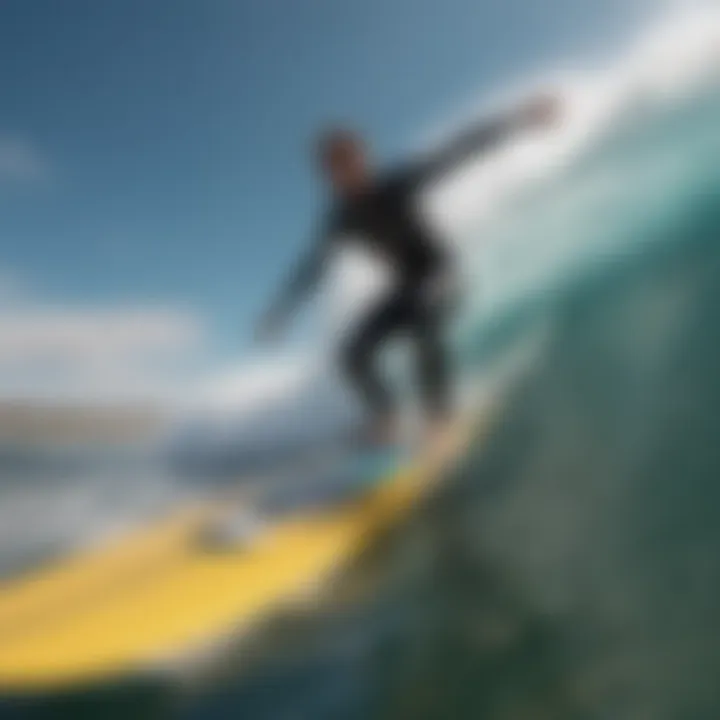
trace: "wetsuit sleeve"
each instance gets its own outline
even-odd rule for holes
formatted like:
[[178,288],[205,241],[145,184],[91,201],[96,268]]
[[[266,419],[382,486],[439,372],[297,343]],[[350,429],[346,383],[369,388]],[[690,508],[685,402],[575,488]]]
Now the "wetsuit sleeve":
[[509,139],[524,127],[524,114],[517,112],[511,112],[487,120],[457,135],[438,149],[412,163],[399,173],[400,177],[408,186],[417,187],[440,180],[445,175],[455,170],[462,164],[476,155],[493,149]]
[[317,285],[321,279],[329,258],[334,230],[329,223],[318,234],[309,252],[303,257],[290,274],[277,300],[271,308],[270,315],[275,318],[282,319],[289,315],[300,303]]

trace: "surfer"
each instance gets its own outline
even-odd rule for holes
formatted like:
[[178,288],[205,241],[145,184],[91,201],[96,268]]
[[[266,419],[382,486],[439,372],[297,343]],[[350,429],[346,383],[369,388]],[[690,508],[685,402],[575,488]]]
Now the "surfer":
[[418,377],[428,429],[432,432],[443,427],[452,409],[449,354],[443,335],[457,290],[457,273],[447,246],[430,230],[420,211],[419,195],[475,155],[497,146],[518,132],[550,123],[557,113],[557,102],[550,96],[540,96],[463,132],[435,152],[385,172],[374,172],[364,140],[350,129],[336,128],[321,133],[317,147],[317,161],[332,193],[332,204],[311,251],[297,267],[278,298],[261,319],[257,336],[264,341],[278,336],[296,305],[319,282],[332,248],[339,239],[353,236],[391,268],[393,281],[390,290],[363,315],[339,354],[342,370],[359,395],[369,413],[368,440],[391,443],[396,434],[398,417],[395,403],[375,364],[379,352],[392,337],[403,331],[413,339],[417,356]]

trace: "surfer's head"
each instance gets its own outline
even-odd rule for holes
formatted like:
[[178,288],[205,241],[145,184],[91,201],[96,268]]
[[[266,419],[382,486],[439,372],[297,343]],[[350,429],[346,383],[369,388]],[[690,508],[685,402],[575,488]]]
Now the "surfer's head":
[[361,137],[351,129],[335,127],[324,131],[320,134],[317,145],[317,155],[321,170],[334,189],[341,192],[354,192],[363,187],[368,179],[368,164],[366,147]]

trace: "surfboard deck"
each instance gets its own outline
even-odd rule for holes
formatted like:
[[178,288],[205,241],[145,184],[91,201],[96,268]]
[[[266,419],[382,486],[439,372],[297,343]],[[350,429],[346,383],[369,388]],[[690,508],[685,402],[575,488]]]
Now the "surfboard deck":
[[401,466],[346,497],[293,512],[266,526],[237,548],[229,547],[223,552],[209,552],[198,539],[204,530],[229,512],[226,503],[207,502],[184,508],[109,545],[84,552],[28,576],[0,584],[0,693],[21,693],[97,685],[172,666],[174,662],[232,636],[242,635],[264,617],[323,585],[385,527],[399,520],[461,454],[473,434],[473,420],[465,418],[454,423],[444,438],[409,461],[395,460]]

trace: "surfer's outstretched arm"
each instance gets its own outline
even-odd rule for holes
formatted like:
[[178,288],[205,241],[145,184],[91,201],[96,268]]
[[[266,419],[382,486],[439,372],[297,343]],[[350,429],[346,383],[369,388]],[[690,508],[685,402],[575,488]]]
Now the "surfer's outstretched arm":
[[508,112],[494,116],[460,133],[437,150],[420,159],[408,168],[409,180],[419,185],[436,181],[453,171],[476,155],[492,150],[510,139],[518,133],[531,128],[550,124],[557,117],[558,103],[554,96],[538,96]]
[[274,303],[270,307],[261,320],[259,328],[259,335],[263,338],[268,338],[278,333],[296,308],[314,289],[320,281],[324,272],[329,254],[330,238],[330,232],[323,232],[310,250],[295,267]]

